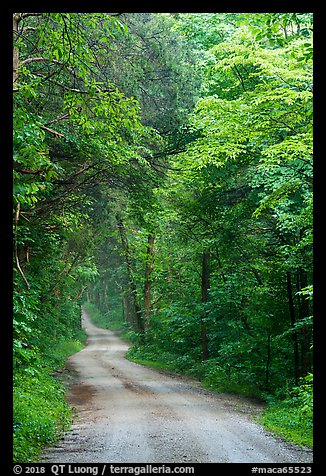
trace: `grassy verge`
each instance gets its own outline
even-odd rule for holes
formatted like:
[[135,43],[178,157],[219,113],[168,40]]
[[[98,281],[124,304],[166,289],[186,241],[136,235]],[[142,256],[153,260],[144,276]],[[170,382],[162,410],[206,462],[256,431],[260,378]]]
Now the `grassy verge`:
[[65,399],[65,390],[62,384],[52,377],[51,373],[55,370],[63,367],[65,361],[69,356],[82,349],[84,339],[82,333],[79,339],[58,342],[55,346],[51,346],[51,353],[47,355],[38,355],[33,364],[16,371],[14,380],[13,403],[14,420],[13,425],[13,450],[14,462],[37,462],[42,448],[57,441],[70,426],[71,422],[71,409]]
[[313,447],[313,375],[308,373],[307,377],[301,378],[300,384],[287,391],[287,397],[281,401],[271,401],[261,417],[261,422],[263,426],[275,434],[281,436],[288,441],[302,446]]
[[230,378],[222,368],[218,366],[217,362],[214,358],[206,361],[198,361],[186,356],[178,356],[169,352],[159,352],[159,358],[156,351],[150,346],[132,346],[125,356],[130,360],[153,368],[170,371],[174,373],[185,375],[201,381],[203,387],[212,391],[239,394],[248,397],[260,398],[260,392],[258,387],[252,383],[240,379]]
[[129,350],[126,355],[127,359],[136,363],[147,366],[154,369],[160,370],[164,370],[172,372],[173,373],[180,374],[183,373],[179,371],[171,364],[158,361],[148,360],[143,358],[139,358],[130,356],[130,354],[128,355]]
[[269,405],[263,414],[260,419],[261,424],[275,435],[280,436],[289,442],[302,446],[312,447],[313,443],[312,418],[307,418],[298,407],[294,407],[286,402],[280,402]]
[[109,316],[111,315],[101,313],[97,306],[89,302],[85,302],[82,307],[88,312],[91,319],[95,326],[105,329],[116,331],[124,331],[124,323],[120,320],[122,319],[115,316]]

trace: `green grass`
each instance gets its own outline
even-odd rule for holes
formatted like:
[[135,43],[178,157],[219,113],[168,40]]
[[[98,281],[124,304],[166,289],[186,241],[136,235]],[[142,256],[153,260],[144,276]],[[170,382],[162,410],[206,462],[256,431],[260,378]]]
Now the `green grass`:
[[207,383],[204,379],[203,387],[209,390],[217,392],[234,394],[243,396],[248,397],[257,398],[261,398],[261,393],[257,385],[245,381],[241,382],[234,381],[230,380],[229,381],[225,380],[223,383],[223,377],[221,374],[221,378],[218,382],[212,383]]
[[126,355],[127,358],[132,361],[158,370],[163,370],[170,371],[176,373],[181,373],[176,370],[172,364],[156,361],[143,359],[141,358],[133,357],[131,358],[130,356]]
[[261,422],[267,429],[276,434],[281,436],[290,442],[295,443],[301,446],[313,447],[313,374],[309,373],[304,377],[300,379],[299,385],[288,389],[286,393],[286,398],[281,401],[271,401],[266,410],[261,417]]
[[178,366],[178,361],[175,355],[168,352],[160,352],[160,359],[155,353],[151,346],[137,346],[135,345],[130,348],[126,354],[127,359],[140,364],[148,366],[152,368],[166,370],[177,373],[181,372],[180,366]]
[[40,450],[46,445],[54,442],[69,428],[71,420],[71,412],[64,398],[64,390],[61,385],[48,375],[39,371],[34,371],[33,374],[23,373],[16,376],[13,398],[14,422],[14,462],[35,462],[39,455]]
[[312,418],[305,416],[298,407],[291,406],[288,403],[280,402],[268,406],[261,416],[260,421],[263,426],[274,434],[282,437],[287,441],[303,446],[312,447],[313,443],[313,433]]
[[117,312],[115,313],[111,312],[111,314],[107,313],[105,314],[101,313],[97,306],[89,302],[84,302],[83,306],[89,314],[92,322],[97,326],[104,329],[108,329],[114,331],[119,331],[125,329],[125,323],[121,320],[121,316]]
[[153,368],[167,370],[179,374],[183,374],[201,381],[203,387],[212,391],[236,394],[256,398],[260,396],[260,391],[257,385],[240,378],[230,378],[223,369],[218,366],[215,360],[200,361],[200,362],[185,356],[178,356],[170,352],[160,352],[159,355],[151,345],[146,346],[134,346],[130,348],[126,355],[128,359],[133,361]]
[[64,367],[66,359],[70,356],[80,351],[84,346],[86,339],[86,334],[82,334],[79,339],[71,339],[69,340],[61,339],[56,343],[54,348],[49,346],[43,355],[48,366],[54,369],[56,369]]

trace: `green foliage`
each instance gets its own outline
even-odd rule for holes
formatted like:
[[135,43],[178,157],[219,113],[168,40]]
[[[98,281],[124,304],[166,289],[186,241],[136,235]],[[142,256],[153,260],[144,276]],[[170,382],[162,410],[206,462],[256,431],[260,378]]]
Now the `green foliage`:
[[261,390],[255,381],[253,372],[252,375],[248,375],[248,370],[241,371],[240,367],[239,372],[235,372],[231,375],[225,368],[219,366],[220,360],[218,362],[212,361],[208,361],[205,367],[205,374],[203,382],[204,387],[214,391],[238,394],[248,397],[253,397],[257,398],[261,397]]
[[36,370],[31,375],[27,373],[16,375],[13,399],[14,411],[14,462],[29,462],[34,461],[38,456],[40,449],[46,444],[54,443],[69,427],[71,419],[71,413],[63,397],[63,390],[61,386],[50,377],[41,372]]
[[80,340],[72,340],[62,339],[54,346],[48,349],[48,354],[43,356],[38,352],[33,361],[28,360],[28,364],[15,372],[13,398],[13,411],[14,415],[13,424],[13,450],[14,462],[37,462],[41,449],[46,445],[52,444],[63,436],[64,432],[69,429],[72,419],[72,411],[65,399],[65,389],[59,382],[50,375],[52,371],[61,368],[69,355],[81,350],[85,341],[85,334],[80,334]]
[[76,332],[75,338],[68,339],[66,338],[59,339],[56,343],[54,348],[48,347],[44,353],[44,357],[47,363],[51,368],[55,369],[59,369],[64,367],[67,357],[76,353],[80,351],[84,346],[86,340],[86,336],[85,331]]

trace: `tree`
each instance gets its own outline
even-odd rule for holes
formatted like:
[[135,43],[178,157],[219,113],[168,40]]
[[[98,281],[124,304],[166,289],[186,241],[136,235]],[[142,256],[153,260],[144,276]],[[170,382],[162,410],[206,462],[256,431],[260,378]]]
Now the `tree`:
[[[156,236],[156,266],[158,272],[153,283],[153,294],[159,298],[153,325],[161,330],[161,346],[164,333],[172,329],[165,339],[177,338],[180,353],[192,354],[194,337],[204,357],[217,358],[228,372],[270,387],[279,385],[284,375],[293,376],[295,381],[311,369],[311,326],[309,302],[301,300],[302,293],[311,283],[311,228],[312,136],[311,115],[312,85],[311,80],[312,66],[309,51],[309,18],[291,17],[292,22],[298,20],[301,26],[293,30],[286,16],[275,19],[267,15],[235,15],[231,17],[210,18],[210,22],[221,25],[221,35],[213,35],[213,31],[197,29],[204,17],[195,14],[177,18],[181,29],[193,38],[199,49],[208,44],[209,49],[202,66],[206,96],[199,100],[187,128],[193,139],[185,143],[184,150],[170,158],[168,187],[160,187],[158,195],[164,210],[161,214],[162,223]],[[283,41],[277,36],[272,42],[272,37],[284,21],[291,31]],[[265,22],[274,28],[257,38]],[[210,255],[209,286],[206,258]],[[281,369],[282,357],[290,363]],[[169,241],[164,236],[164,231],[169,230]],[[303,27],[302,20],[307,21],[308,28]],[[191,312],[183,312],[188,305]],[[163,288],[166,296],[161,298]]]

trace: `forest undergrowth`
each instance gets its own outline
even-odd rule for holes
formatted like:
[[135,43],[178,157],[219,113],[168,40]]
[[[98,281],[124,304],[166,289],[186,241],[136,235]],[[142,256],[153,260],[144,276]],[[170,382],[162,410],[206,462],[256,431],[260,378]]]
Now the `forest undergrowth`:
[[37,461],[43,448],[58,441],[70,429],[73,419],[73,409],[66,399],[67,387],[57,376],[64,372],[67,358],[82,349],[86,340],[86,334],[81,330],[74,339],[62,339],[54,345],[48,342],[48,353],[34,353],[33,362],[28,368],[23,368],[15,374],[14,380],[13,403],[14,412],[13,435],[14,450],[13,455],[14,462],[33,462]]

